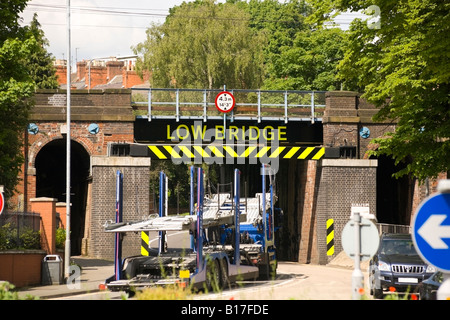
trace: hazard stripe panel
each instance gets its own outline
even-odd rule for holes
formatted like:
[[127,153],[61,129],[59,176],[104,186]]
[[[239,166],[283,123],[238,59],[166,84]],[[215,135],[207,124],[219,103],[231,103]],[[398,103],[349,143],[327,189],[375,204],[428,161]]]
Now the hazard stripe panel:
[[327,233],[327,255],[330,256],[334,254],[334,221],[333,219],[329,219],[326,221]]
[[146,256],[150,255],[149,254],[149,233],[144,231],[142,231],[141,234],[141,255]]
[[236,158],[266,158],[271,159],[275,158],[284,159],[315,160],[321,160],[325,153],[325,147],[270,147],[266,146],[262,147],[250,146],[189,146],[182,145],[170,146],[167,145],[163,146],[148,145],[150,157],[156,160],[186,159],[213,158],[223,158],[227,157]]

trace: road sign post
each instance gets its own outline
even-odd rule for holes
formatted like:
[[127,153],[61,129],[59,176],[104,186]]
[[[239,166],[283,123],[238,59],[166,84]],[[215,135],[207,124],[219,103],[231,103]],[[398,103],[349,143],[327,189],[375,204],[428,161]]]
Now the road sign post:
[[355,211],[352,216],[352,218],[345,226],[342,233],[342,245],[344,250],[348,256],[354,259],[354,270],[352,274],[352,296],[353,300],[359,300],[364,287],[364,277],[360,267],[360,262],[370,259],[378,250],[379,242],[379,236],[377,228],[371,221],[361,217],[359,212]]
[[450,180],[440,180],[438,186],[438,192],[424,200],[419,207],[416,212],[413,223],[413,238],[414,244],[419,254],[428,264],[432,265],[444,273],[444,281],[441,285],[437,293],[438,300],[446,300],[450,299]]

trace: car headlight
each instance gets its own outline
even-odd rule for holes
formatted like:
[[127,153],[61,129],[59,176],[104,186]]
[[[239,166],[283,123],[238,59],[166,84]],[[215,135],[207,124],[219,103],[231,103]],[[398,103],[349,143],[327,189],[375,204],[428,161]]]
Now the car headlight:
[[426,271],[426,273],[432,273],[436,272],[437,269],[433,266],[432,265],[428,265]]
[[378,267],[380,271],[391,271],[390,265],[388,263],[381,261],[378,262]]

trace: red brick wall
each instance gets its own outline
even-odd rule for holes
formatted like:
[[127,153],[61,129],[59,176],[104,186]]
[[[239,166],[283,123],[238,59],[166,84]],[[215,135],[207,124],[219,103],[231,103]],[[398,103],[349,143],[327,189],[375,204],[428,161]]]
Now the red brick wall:
[[34,198],[30,200],[31,202],[31,209],[32,211],[40,214],[41,218],[41,248],[49,254],[56,254],[56,226],[56,199],[48,198]]
[[33,285],[37,285],[41,283],[41,271],[43,258],[45,257],[46,253],[42,251],[34,250],[36,251],[8,251],[0,252],[0,279],[7,281],[13,284],[18,288]]

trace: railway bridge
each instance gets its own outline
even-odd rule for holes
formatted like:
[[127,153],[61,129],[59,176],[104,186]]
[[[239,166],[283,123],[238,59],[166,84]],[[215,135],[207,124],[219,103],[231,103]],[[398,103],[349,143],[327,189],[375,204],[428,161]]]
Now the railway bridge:
[[[115,172],[120,169],[124,174],[124,220],[141,219],[154,211],[154,198],[149,182],[154,166],[162,161],[171,161],[176,164],[208,164],[219,168],[221,182],[226,182],[234,168],[240,168],[251,192],[258,192],[260,163],[266,163],[277,170],[278,206],[284,210],[283,227],[279,241],[279,259],[307,263],[326,264],[334,255],[327,255],[327,221],[333,218],[336,238],[334,256],[342,250],[339,234],[348,220],[353,206],[364,206],[382,223],[409,224],[412,212],[423,197],[423,191],[410,179],[392,180],[392,173],[398,170],[391,158],[369,159],[365,152],[374,146],[370,144],[370,140],[396,128],[394,123],[374,123],[371,118],[378,110],[360,98],[359,93],[343,91],[324,92],[294,91],[226,90],[236,99],[233,110],[225,113],[218,110],[215,99],[222,90],[168,89],[148,89],[71,90],[71,232],[72,256],[81,254],[106,259],[112,258],[113,239],[102,231],[105,221],[114,219],[115,205]],[[57,203],[65,201],[66,90],[37,90],[29,125],[25,134],[26,146],[24,150],[25,162],[22,173],[22,182],[15,197],[11,199],[9,205],[22,210],[30,209],[30,200],[42,197],[53,199]],[[127,237],[123,243],[124,255],[140,254],[140,235]]]

